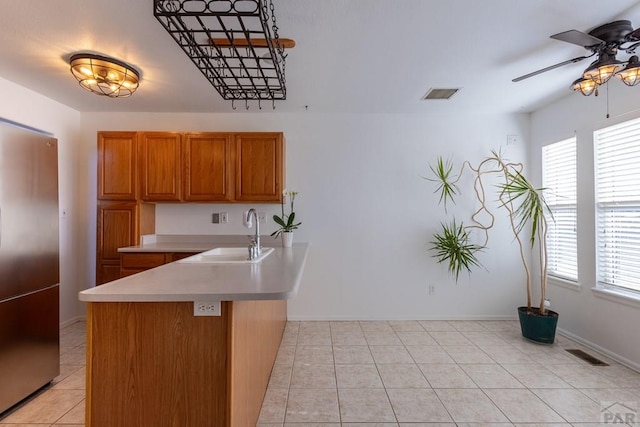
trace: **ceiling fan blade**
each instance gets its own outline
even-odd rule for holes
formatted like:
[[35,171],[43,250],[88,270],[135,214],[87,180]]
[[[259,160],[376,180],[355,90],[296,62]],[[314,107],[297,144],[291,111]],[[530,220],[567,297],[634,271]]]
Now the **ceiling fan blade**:
[[632,41],[630,42],[640,41],[640,28],[638,28],[627,35],[625,38],[626,41]]
[[568,64],[577,62],[590,57],[594,54],[575,58],[559,63],[538,70],[513,79],[512,82],[517,82],[551,70],[561,67]]
[[571,30],[563,32],[557,34],[551,35],[550,38],[574,44],[587,48],[587,47],[599,45],[606,42],[598,38],[588,34],[581,32],[577,30]]

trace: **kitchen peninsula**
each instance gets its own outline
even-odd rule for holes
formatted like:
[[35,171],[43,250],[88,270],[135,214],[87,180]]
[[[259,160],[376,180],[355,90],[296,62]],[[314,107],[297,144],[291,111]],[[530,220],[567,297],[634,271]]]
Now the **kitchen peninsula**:
[[[286,321],[286,300],[296,296],[309,248],[307,244],[295,244],[292,248],[277,248],[258,264],[202,264],[177,261],[80,292],[80,300],[87,302],[87,372],[86,427],[148,426],[231,427],[255,426],[273,364],[275,360]],[[196,302],[221,302],[220,316],[194,316],[194,306]],[[167,249],[166,245],[154,249],[158,251]]]

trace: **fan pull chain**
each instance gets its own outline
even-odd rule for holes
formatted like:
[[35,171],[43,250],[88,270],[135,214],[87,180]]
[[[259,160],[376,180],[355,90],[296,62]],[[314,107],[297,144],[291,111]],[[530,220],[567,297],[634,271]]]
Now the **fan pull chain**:
[[606,118],[609,119],[610,117],[609,98],[609,81],[607,81],[606,90],[606,107],[607,111]]

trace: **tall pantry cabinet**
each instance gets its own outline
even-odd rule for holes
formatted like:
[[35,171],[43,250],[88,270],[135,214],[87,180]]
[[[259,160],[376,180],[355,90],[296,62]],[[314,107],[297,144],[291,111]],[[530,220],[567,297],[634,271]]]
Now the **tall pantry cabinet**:
[[99,132],[98,137],[98,186],[96,278],[97,285],[120,278],[120,258],[117,248],[138,245],[140,234],[152,234],[155,230],[155,206],[151,204],[143,204],[138,199],[138,140],[136,132]]
[[284,135],[280,132],[232,133],[204,132],[200,133],[154,132],[98,132],[98,191],[96,284],[101,284],[121,277],[120,255],[117,250],[122,247],[138,245],[141,235],[155,233],[155,203],[167,202],[232,203],[280,203],[284,186]]

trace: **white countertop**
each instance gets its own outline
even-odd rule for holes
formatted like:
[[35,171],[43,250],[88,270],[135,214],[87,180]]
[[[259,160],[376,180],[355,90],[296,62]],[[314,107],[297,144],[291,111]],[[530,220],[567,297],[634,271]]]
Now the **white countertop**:
[[[124,253],[157,252],[201,252],[218,247],[225,246],[233,247],[238,246],[249,246],[249,238],[245,235],[146,235],[142,237],[142,243],[139,245],[119,248],[118,252]],[[280,246],[280,239],[274,239],[272,236],[261,235],[261,246],[268,247]]]
[[[308,243],[296,243],[290,248],[276,247],[273,253],[257,264],[191,264],[175,262],[152,269],[79,292],[79,300],[86,302],[158,302],[203,301],[266,300],[291,299],[295,296],[299,287],[309,247]],[[176,252],[174,245],[171,249],[155,249],[161,251]],[[209,245],[204,250],[216,247]]]

